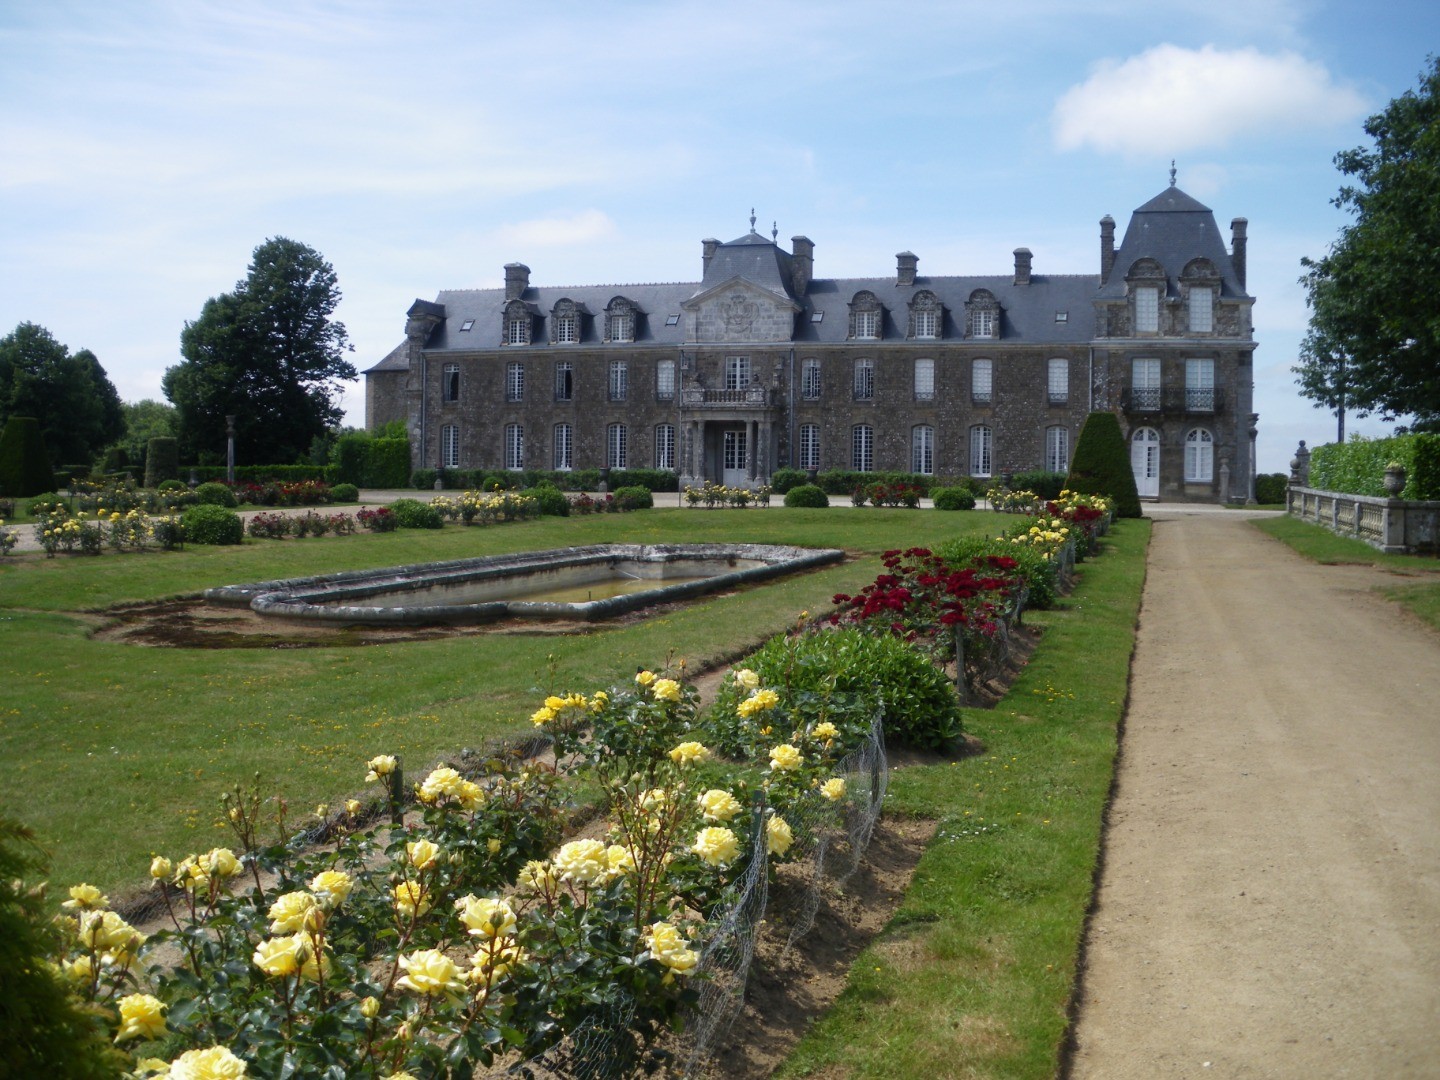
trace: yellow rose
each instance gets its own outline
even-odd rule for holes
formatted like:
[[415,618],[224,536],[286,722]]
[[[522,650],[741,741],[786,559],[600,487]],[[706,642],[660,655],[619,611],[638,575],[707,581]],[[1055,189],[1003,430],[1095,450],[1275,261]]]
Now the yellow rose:
[[86,911],[79,917],[78,936],[79,942],[85,947],[102,954],[102,961],[113,963],[123,963],[131,959],[146,938],[115,913],[115,911]]
[[418,840],[409,842],[406,846],[407,860],[412,866],[421,871],[428,869],[435,865],[441,854],[439,847],[429,840],[423,838]]
[[656,675],[652,672],[648,670],[643,670],[635,675],[635,682],[642,687],[648,687],[656,681]]
[[243,868],[239,861],[230,849],[216,847],[200,857],[200,864],[210,877],[227,878],[236,876],[242,872]]
[[666,922],[655,922],[650,928],[648,936],[649,949],[652,957],[675,974],[684,975],[688,974],[697,966],[699,959],[698,953],[688,947],[688,942],[674,926]]
[[353,817],[358,816],[362,808],[361,800],[355,799],[350,799],[345,802],[346,813]]
[[300,969],[302,958],[296,951],[294,938],[289,936],[261,940],[255,950],[252,957],[254,964],[270,977],[286,977],[297,973]]
[[467,977],[472,985],[490,988],[526,959],[526,953],[513,938],[497,938],[479,950],[472,959],[472,969]]
[[647,789],[641,795],[639,801],[640,808],[647,812],[663,809],[667,801],[666,791],[662,788]]
[[793,833],[787,821],[778,815],[772,815],[766,823],[767,845],[767,853],[783,856],[793,843]]
[[605,847],[599,840],[585,839],[569,842],[560,848],[553,860],[554,868],[561,882],[594,883],[604,876],[609,869],[608,859]]
[[734,676],[735,682],[747,691],[754,691],[760,686],[760,678],[758,674],[752,670],[747,668],[741,668],[734,672]]
[[473,812],[483,807],[486,797],[484,790],[479,784],[469,780],[462,780],[454,795],[460,807],[465,810]]
[[555,714],[554,710],[548,707],[542,707],[533,713],[530,718],[535,727],[541,727],[549,723],[555,719]]
[[767,711],[774,708],[778,703],[779,698],[775,691],[768,689],[762,689],[757,691],[737,706],[737,714],[744,718],[749,718],[760,712]]
[[216,1046],[207,1049],[187,1051],[171,1063],[167,1074],[168,1080],[239,1080],[245,1076],[247,1066],[243,1060],[237,1057],[226,1047]]
[[697,803],[701,809],[703,818],[708,821],[727,822],[731,820],[744,808],[729,792],[722,789],[711,789],[696,798]]
[[737,838],[729,828],[718,826],[711,826],[700,830],[691,849],[708,864],[714,866],[726,865],[737,857],[739,850]]
[[399,965],[407,973],[398,980],[396,985],[423,995],[434,996],[458,994],[465,990],[457,965],[441,951],[436,949],[424,949],[399,958]]
[[374,996],[366,996],[359,1004],[359,1010],[362,1016],[368,1019],[373,1019],[379,1014],[380,1008],[380,1003]]
[[655,680],[652,689],[654,699],[674,702],[679,702],[681,698],[680,684],[676,681],[668,678]]
[[445,796],[458,796],[464,781],[454,768],[442,767],[433,771],[417,789],[421,801],[432,803]]
[[314,877],[309,884],[316,897],[317,901],[325,907],[332,909],[345,901],[353,887],[353,881],[347,873],[337,870],[326,870]]
[[487,849],[488,853],[493,855],[499,853],[502,847],[501,841],[497,838],[492,838],[487,841]]
[[405,918],[417,917],[424,914],[431,908],[431,900],[418,883],[402,881],[394,886],[392,893],[393,901],[398,913]]
[[71,899],[64,902],[61,906],[69,910],[83,910],[87,911],[103,909],[109,907],[109,900],[98,888],[91,885],[82,883],[70,887],[69,892]]
[[846,779],[837,777],[826,781],[820,788],[822,796],[831,801],[838,801],[845,797],[847,788]]
[[517,925],[514,911],[504,899],[498,897],[482,898],[469,895],[456,902],[460,920],[467,926],[469,935],[487,938],[493,938],[512,935]]
[[397,759],[390,755],[378,755],[367,762],[368,773],[365,778],[367,782],[377,781],[393,773],[397,765]]
[[817,724],[811,733],[817,738],[828,743],[838,736],[838,730],[833,723],[827,721]]
[[82,955],[72,960],[63,962],[60,966],[62,974],[70,981],[77,984],[89,983],[93,975],[93,967],[90,955]]
[[685,765],[706,761],[709,757],[711,752],[703,744],[693,741],[681,743],[681,744],[669,751],[669,756],[674,763]]
[[303,929],[316,927],[317,901],[312,894],[302,891],[296,891],[279,896],[271,906],[268,913],[271,920],[270,929],[271,934],[289,934]]
[[553,890],[557,881],[549,863],[541,860],[531,860],[525,864],[517,877],[517,883],[524,889],[535,893],[546,894]]
[[771,749],[769,753],[772,771],[792,771],[797,769],[803,764],[803,756],[797,748],[789,744],[782,744]]
[[158,1039],[166,1033],[166,1025],[163,1013],[165,1006],[156,998],[147,994],[131,994],[119,999],[118,1003],[121,1025],[115,1041],[120,1042],[132,1038]]
[[161,880],[169,878],[173,873],[173,867],[171,861],[167,858],[163,856],[154,856],[150,865],[150,873],[152,877],[157,880]]

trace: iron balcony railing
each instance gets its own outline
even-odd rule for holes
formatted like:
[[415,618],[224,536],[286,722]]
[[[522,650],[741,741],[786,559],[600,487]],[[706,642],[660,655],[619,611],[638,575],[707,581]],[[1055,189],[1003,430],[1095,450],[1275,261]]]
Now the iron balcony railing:
[[1126,413],[1171,415],[1188,414],[1211,414],[1222,411],[1225,407],[1223,390],[1219,388],[1174,388],[1136,387],[1125,391],[1122,398],[1122,407]]
[[761,408],[768,406],[768,395],[765,387],[753,385],[742,389],[685,388],[682,392],[682,405],[687,408],[723,407],[730,408],[740,407]]

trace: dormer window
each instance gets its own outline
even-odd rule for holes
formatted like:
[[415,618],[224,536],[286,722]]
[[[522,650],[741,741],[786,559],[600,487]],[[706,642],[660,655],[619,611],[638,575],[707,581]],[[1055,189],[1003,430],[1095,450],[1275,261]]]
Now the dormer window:
[[999,337],[999,303],[989,290],[980,289],[973,292],[966,304],[967,338],[979,340],[993,340]]
[[1160,327],[1160,300],[1166,277],[1164,268],[1154,259],[1142,258],[1133,264],[1126,278],[1130,286],[1134,309],[1134,332],[1140,334],[1158,334]]
[[930,291],[922,291],[916,295],[911,304],[911,337],[918,340],[933,340],[938,338],[942,313],[939,301]]
[[1188,295],[1188,320],[1190,333],[1209,333],[1213,331],[1213,291],[1207,286],[1192,286]]
[[554,339],[557,344],[572,344],[577,343],[579,339],[577,314],[572,311],[557,313],[554,317]]
[[636,314],[634,306],[630,301],[622,297],[618,297],[612,300],[606,311],[606,340],[613,343],[628,343],[635,341],[635,330]]
[[883,308],[874,294],[866,290],[856,294],[851,304],[851,338],[855,340],[876,340],[880,337],[882,325]]
[[1182,287],[1186,294],[1188,331],[1192,334],[1208,334],[1214,332],[1214,300],[1220,284],[1219,273],[1209,259],[1196,258],[1186,265],[1181,277]]
[[525,345],[530,343],[533,326],[533,319],[530,309],[523,301],[515,300],[506,305],[504,316],[504,343],[508,345]]

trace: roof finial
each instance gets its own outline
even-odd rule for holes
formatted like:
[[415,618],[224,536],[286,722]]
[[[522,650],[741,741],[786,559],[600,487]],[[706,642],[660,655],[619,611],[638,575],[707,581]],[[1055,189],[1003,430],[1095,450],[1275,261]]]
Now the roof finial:
[[1169,182],[1171,187],[1176,186],[1176,172],[1175,161],[1173,158],[1169,172],[1170,180]]
[[752,205],[749,221],[751,234],[755,232],[756,217],[754,209]]
[[772,242],[778,242],[778,222],[773,220],[772,221]]

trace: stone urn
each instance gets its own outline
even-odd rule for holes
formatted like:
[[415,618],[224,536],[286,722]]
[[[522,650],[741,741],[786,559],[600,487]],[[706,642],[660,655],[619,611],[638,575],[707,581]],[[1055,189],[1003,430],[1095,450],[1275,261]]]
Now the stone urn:
[[1383,485],[1390,498],[1398,498],[1405,486],[1407,477],[1405,468],[1397,462],[1391,462],[1385,469]]

